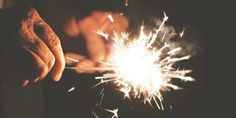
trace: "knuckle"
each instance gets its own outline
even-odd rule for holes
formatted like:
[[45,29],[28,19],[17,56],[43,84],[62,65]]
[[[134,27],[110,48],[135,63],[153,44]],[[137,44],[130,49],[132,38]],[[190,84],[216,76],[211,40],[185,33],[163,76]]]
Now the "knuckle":
[[55,46],[59,46],[60,45],[60,41],[58,37],[53,33],[51,33],[48,38],[48,43],[51,45]]

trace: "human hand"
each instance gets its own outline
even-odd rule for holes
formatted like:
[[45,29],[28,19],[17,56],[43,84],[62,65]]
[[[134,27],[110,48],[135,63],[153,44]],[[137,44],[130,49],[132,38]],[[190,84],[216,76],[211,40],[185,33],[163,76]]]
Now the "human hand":
[[[112,53],[112,46],[113,40],[110,39],[114,36],[114,31],[119,35],[127,29],[129,23],[126,17],[119,14],[120,13],[115,13],[98,11],[94,11],[91,15],[81,20],[76,23],[72,21],[70,27],[71,30],[66,30],[69,34],[73,36],[79,34],[83,36],[85,38],[86,46],[88,53],[88,57],[83,56],[83,55],[72,53],[67,53],[66,56],[80,61],[79,63],[74,62],[70,60],[66,60],[67,65],[76,65],[76,71],[80,73],[93,73],[96,71],[86,70],[84,69],[86,68],[90,68],[103,66],[97,62],[102,61],[104,61],[108,59],[110,54]],[[104,40],[104,38],[95,32],[99,31],[97,30],[107,33],[109,36],[109,40]],[[109,19],[108,15],[109,16],[112,16],[113,19]],[[75,27],[77,24],[77,30]]]
[[[21,14],[22,18],[16,21],[16,27],[18,26],[16,33],[12,32],[12,35],[7,43],[4,47],[1,55],[2,57],[1,61],[3,62],[3,71],[4,77],[8,82],[13,83],[20,84],[25,87],[27,84],[36,82],[45,78],[45,76],[49,73],[54,81],[59,81],[61,76],[64,69],[65,63],[63,51],[58,37],[46,22],[41,18],[36,9],[30,8],[22,11],[24,12]],[[38,35],[35,31],[36,26],[42,30],[42,35]]]

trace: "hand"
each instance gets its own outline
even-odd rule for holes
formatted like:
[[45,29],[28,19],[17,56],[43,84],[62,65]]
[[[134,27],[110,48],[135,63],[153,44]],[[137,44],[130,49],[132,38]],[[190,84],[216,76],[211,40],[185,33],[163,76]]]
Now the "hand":
[[[58,37],[53,31],[47,23],[41,18],[36,9],[30,8],[24,12],[20,15],[24,17],[16,21],[16,26],[20,26],[17,30],[18,34],[12,33],[13,34],[6,45],[3,49],[3,54],[1,54],[2,58],[1,60],[3,63],[3,71],[4,77],[8,82],[20,84],[24,86],[32,82],[36,82],[45,78],[45,76],[50,72],[51,77],[55,81],[59,81],[61,76],[64,69],[65,63],[63,51]],[[42,30],[42,35],[38,35],[35,31],[36,26]]]
[[[77,67],[76,71],[80,73],[92,73],[96,71],[88,71],[83,69],[85,68],[89,68],[101,66],[102,65],[97,62],[107,60],[107,59],[111,53],[111,46],[113,42],[111,38],[112,38],[114,34],[113,30],[114,31],[119,35],[127,29],[129,23],[126,17],[121,15],[118,13],[104,12],[98,11],[94,11],[91,15],[81,20],[76,23],[75,20],[71,20],[70,25],[67,25],[71,28],[66,28],[69,35],[74,36],[78,34],[82,35],[85,39],[89,57],[87,58],[84,56],[78,54],[72,53],[67,53],[66,56],[72,58],[76,59],[80,61],[76,66]],[[109,36],[109,40],[105,42],[104,38],[96,33],[99,30],[108,34]],[[66,63],[69,65],[76,64],[70,60],[66,60]],[[108,18],[108,15],[112,16],[114,21]],[[77,30],[75,27],[77,24]]]

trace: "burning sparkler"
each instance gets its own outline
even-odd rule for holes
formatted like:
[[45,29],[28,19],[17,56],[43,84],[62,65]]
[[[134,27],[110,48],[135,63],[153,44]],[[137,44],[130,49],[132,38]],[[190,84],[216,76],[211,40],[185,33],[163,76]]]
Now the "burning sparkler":
[[[164,12],[164,17],[158,28],[148,34],[148,35],[144,33],[144,26],[141,26],[140,35],[136,38],[130,39],[128,35],[123,32],[120,38],[114,31],[114,44],[115,50],[114,54],[113,61],[104,63],[108,68],[100,68],[103,70],[112,71],[111,73],[107,73],[102,76],[94,78],[101,80],[96,86],[103,83],[107,82],[111,82],[120,88],[119,90],[124,93],[124,98],[143,98],[144,103],[148,102],[150,105],[152,100],[155,102],[159,109],[164,109],[162,102],[163,98],[161,92],[166,91],[172,89],[177,90],[181,88],[171,83],[172,78],[176,78],[185,81],[193,81],[193,78],[185,75],[191,72],[191,70],[180,70],[173,67],[176,62],[189,59],[190,55],[179,57],[175,56],[181,51],[181,47],[171,49],[167,42],[165,42],[165,38],[167,34],[165,31],[165,27],[164,25],[168,18]],[[162,41],[161,42],[163,45],[159,47],[153,47],[153,43]],[[184,30],[179,34],[182,38]],[[161,39],[157,37],[162,34]],[[106,34],[104,33],[98,32],[98,34]]]
[[[115,31],[113,36],[115,50],[113,54],[112,62],[99,62],[106,65],[106,67],[99,68],[85,68],[85,70],[104,70],[109,71],[101,76],[94,78],[101,81],[93,87],[95,87],[103,83],[111,83],[118,87],[120,92],[124,93],[124,98],[138,98],[143,100],[144,104],[147,103],[152,104],[153,101],[158,108],[164,110],[162,103],[163,99],[161,92],[170,90],[171,89],[177,90],[181,88],[171,83],[171,79],[179,79],[183,81],[195,81],[192,77],[186,75],[192,71],[190,70],[181,70],[178,68],[174,68],[173,65],[177,62],[189,59],[191,55],[187,55],[182,57],[178,57],[177,54],[181,51],[181,47],[173,48],[172,50],[166,40],[171,38],[173,33],[169,34],[166,30],[169,28],[165,27],[165,22],[169,19],[164,12],[164,17],[158,28],[154,29],[154,30],[147,34],[144,31],[145,27],[141,25],[140,35],[131,39],[128,33],[123,33],[120,37]],[[106,33],[99,31],[96,33],[100,35],[107,39],[110,37]],[[114,20],[110,14],[108,17],[112,22]],[[184,35],[184,30],[178,35],[181,37]],[[159,47],[152,46],[156,43],[159,44]]]

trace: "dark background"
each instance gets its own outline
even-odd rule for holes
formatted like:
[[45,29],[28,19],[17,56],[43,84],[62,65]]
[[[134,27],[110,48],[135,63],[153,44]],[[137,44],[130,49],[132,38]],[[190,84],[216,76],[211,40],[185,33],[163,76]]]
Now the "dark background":
[[[119,108],[119,117],[124,118],[211,118],[233,117],[231,115],[234,110],[234,82],[232,81],[234,78],[234,46],[233,40],[235,39],[234,10],[234,5],[228,1],[200,0],[129,0],[129,6],[124,8],[124,0],[38,0],[34,5],[39,11],[41,15],[52,27],[62,40],[62,44],[65,52],[72,52],[86,54],[84,43],[81,37],[71,38],[63,34],[63,27],[67,19],[72,16],[80,19],[88,15],[92,10],[115,11],[120,11],[125,13],[129,19],[130,23],[130,30],[136,30],[144,20],[146,25],[152,25],[153,19],[162,17],[164,10],[170,18],[167,24],[174,26],[177,31],[181,31],[182,27],[186,27],[189,34],[186,40],[190,37],[193,44],[197,46],[197,53],[192,59],[187,62],[180,63],[181,66],[193,68],[192,76],[197,80],[193,82],[182,83],[177,81],[176,84],[185,88],[184,90],[176,91],[172,91],[164,94],[164,101],[165,111],[160,111],[154,105],[153,109],[150,105],[144,105],[137,100],[130,101],[128,100],[123,100],[122,94],[115,90],[112,85],[103,85],[93,89],[90,88],[97,82],[93,79],[96,75],[82,75],[66,69],[59,83],[52,82],[49,78],[42,81],[44,92],[44,109],[46,118],[93,118],[91,111],[95,111],[101,118],[108,118],[113,115],[104,111],[104,108],[112,109]],[[99,93],[102,88],[105,88],[105,98],[102,107],[95,107],[96,102],[99,100]],[[72,41],[68,47],[63,40],[68,39]],[[66,91],[75,86],[75,90],[69,93]],[[168,108],[171,105],[173,109]],[[32,86],[37,86],[37,84]]]

